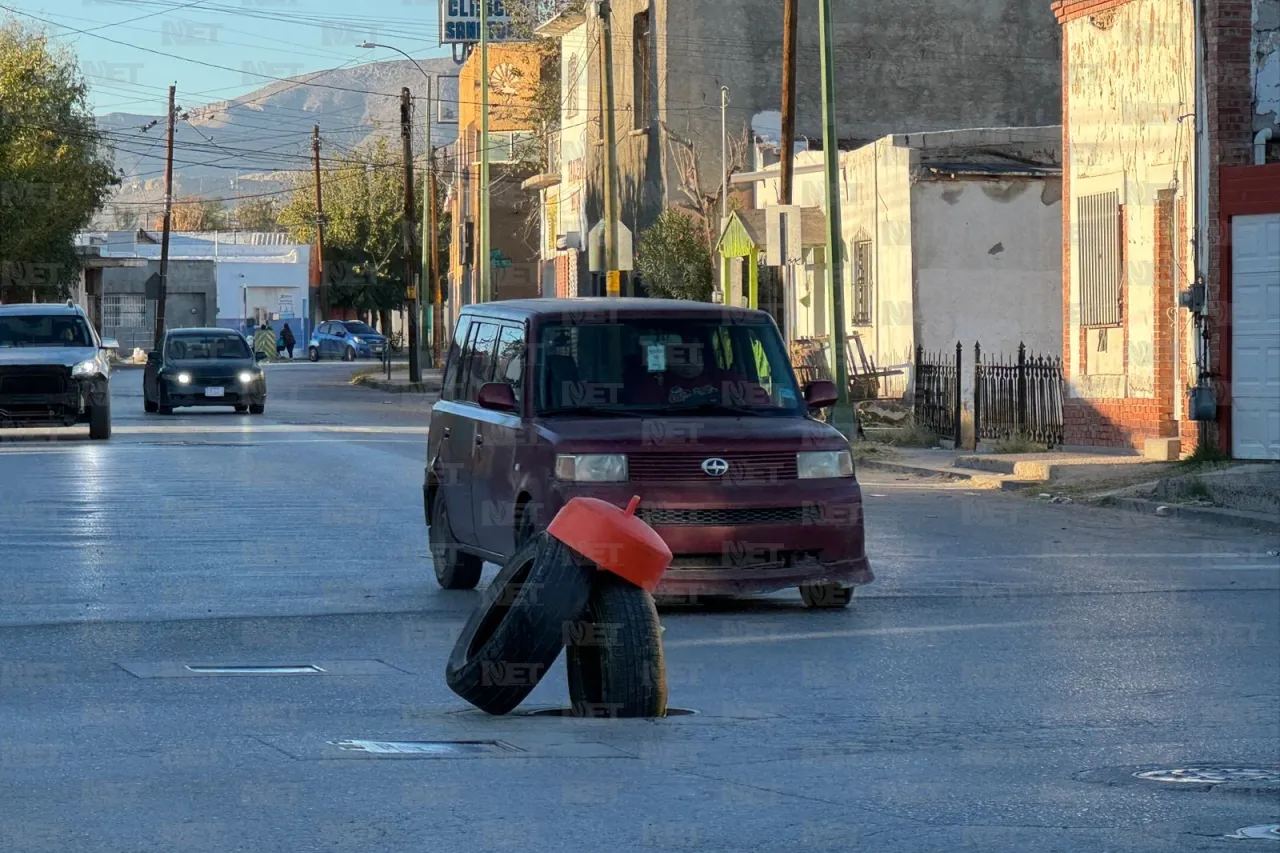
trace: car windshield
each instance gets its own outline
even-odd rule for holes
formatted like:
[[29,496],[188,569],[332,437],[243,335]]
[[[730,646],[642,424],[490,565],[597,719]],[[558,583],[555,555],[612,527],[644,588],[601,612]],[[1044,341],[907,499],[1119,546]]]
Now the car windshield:
[[538,410],[543,413],[596,411],[607,412],[696,412],[700,415],[794,415],[802,412],[802,398],[777,328],[767,323],[724,323],[717,319],[655,319],[580,325],[553,324],[541,327],[538,350]]
[[213,335],[184,334],[171,337],[167,346],[166,355],[169,359],[178,360],[231,359],[247,359],[252,357],[244,339],[237,335]]
[[353,334],[362,335],[374,335],[378,334],[374,328],[362,322],[346,322],[344,324],[347,330]]
[[90,347],[95,346],[91,330],[83,318],[72,315],[26,315],[0,317],[0,347]]

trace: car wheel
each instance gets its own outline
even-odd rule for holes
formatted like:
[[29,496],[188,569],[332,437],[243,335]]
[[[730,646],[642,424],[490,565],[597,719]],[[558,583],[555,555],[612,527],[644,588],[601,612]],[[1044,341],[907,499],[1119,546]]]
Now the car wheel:
[[158,407],[157,403],[144,396],[144,412],[149,413],[154,413],[157,411]]
[[110,438],[112,432],[110,403],[109,399],[105,399],[89,408],[89,435],[91,440],[105,440]]
[[432,502],[428,534],[433,566],[437,580],[441,588],[451,590],[474,589],[480,580],[484,562],[478,557],[461,552],[452,536],[444,497],[437,491]]
[[249,411],[249,405],[236,405],[235,408],[236,413],[243,414]]
[[534,538],[507,561],[462,630],[446,666],[446,682],[456,694],[491,715],[507,714],[527,697],[559,655],[565,644],[565,625],[580,619],[590,594],[594,565],[576,557],[566,545],[544,533]]
[[517,551],[534,537],[538,531],[535,511],[531,503],[526,503],[522,507],[514,528],[514,546]]
[[609,572],[597,572],[582,621],[567,632],[566,665],[573,716],[645,717],[649,718],[666,716],[667,686],[660,624],[654,599],[648,592]]
[[803,601],[806,606],[813,609],[839,609],[847,607],[851,601],[854,591],[854,587],[845,587],[835,583],[814,583],[801,585],[799,589]]
[[308,357],[309,361],[314,362],[318,361],[320,357],[319,351],[316,347],[312,346],[308,348]]
[[265,413],[265,402],[262,403],[250,404],[248,408],[249,413],[255,415],[260,415]]
[[347,347],[344,352],[343,357],[344,361],[352,362],[356,360],[356,353],[353,347]]

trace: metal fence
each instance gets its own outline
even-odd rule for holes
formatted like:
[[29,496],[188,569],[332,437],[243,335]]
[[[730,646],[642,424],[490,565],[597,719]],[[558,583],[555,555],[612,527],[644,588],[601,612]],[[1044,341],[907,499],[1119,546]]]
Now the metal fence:
[[980,343],[975,345],[974,378],[974,410],[975,434],[978,440],[1007,438],[1017,436],[1052,447],[1061,445],[1064,438],[1063,403],[1063,367],[1061,358],[1045,356],[1028,356],[1025,345],[1020,343],[1016,360],[1006,361],[1002,358],[984,364]]
[[927,354],[922,346],[917,346],[914,367],[914,414],[917,425],[925,427],[941,438],[954,440],[956,448],[961,444],[961,403],[960,368],[962,353],[962,344],[957,342],[953,357],[943,351]]

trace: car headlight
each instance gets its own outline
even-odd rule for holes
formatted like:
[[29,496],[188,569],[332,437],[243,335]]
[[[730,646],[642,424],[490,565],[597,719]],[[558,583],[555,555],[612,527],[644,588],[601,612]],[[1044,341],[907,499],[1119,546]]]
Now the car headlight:
[[243,371],[238,374],[238,378],[241,384],[249,384],[254,381],[257,377],[253,372],[247,371]]
[[362,344],[364,343],[363,339],[357,336],[353,336],[351,339],[352,342],[356,344]]
[[627,456],[618,454],[583,454],[579,455],[557,455],[555,466],[555,477],[560,480],[580,482],[625,482],[628,478]]
[[191,383],[191,375],[187,372],[179,372],[176,377],[177,383],[185,385]]
[[818,479],[852,477],[854,472],[851,452],[846,451],[818,451],[797,453],[798,478],[803,479]]
[[81,362],[73,366],[72,371],[72,377],[78,377],[89,376],[98,372],[98,363],[96,359],[90,359]]

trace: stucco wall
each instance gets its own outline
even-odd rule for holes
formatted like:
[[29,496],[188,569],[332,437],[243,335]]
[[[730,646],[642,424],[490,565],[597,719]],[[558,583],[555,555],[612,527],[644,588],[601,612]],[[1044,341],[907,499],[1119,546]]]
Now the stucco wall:
[[973,343],[981,343],[985,358],[1002,356],[1012,360],[1021,341],[1035,355],[1059,356],[1062,344],[1061,277],[1061,182],[1059,178],[997,180],[918,181],[912,188],[913,231],[917,316],[920,340],[926,347],[951,352],[958,340],[964,345],[963,394],[967,406],[972,397]]
[[[170,260],[167,274],[166,327],[171,328],[196,326],[189,309],[197,307],[197,320],[202,316],[204,324],[213,325],[217,308],[216,264],[211,260]],[[103,296],[128,294],[145,295],[145,283],[150,276],[159,272],[159,261],[150,261],[143,267],[124,267],[103,269]],[[146,317],[145,325],[140,327],[112,327],[105,324],[102,330],[103,335],[117,338],[123,351],[128,353],[135,347],[150,349],[153,342],[156,302],[149,300],[145,302]]]
[[[262,261],[222,260],[217,265],[217,318],[219,325],[233,326],[248,316],[253,316],[254,303],[250,302],[246,316],[244,287],[253,288],[262,296],[262,289],[271,289],[289,293],[293,296],[294,312],[299,317],[303,316],[305,301],[308,297],[309,275],[309,247],[300,247],[300,251],[292,260]],[[263,304],[264,309],[274,312],[279,310],[278,292],[269,309]]]
[[[1123,329],[1109,334],[1108,348],[1113,347],[1116,335],[1124,335],[1123,351],[1109,362],[1095,357],[1092,368],[1084,353],[1096,350],[1096,332],[1082,334],[1079,327],[1080,269],[1074,207],[1067,210],[1068,269],[1067,310],[1069,321],[1064,348],[1070,394],[1095,399],[1151,398],[1155,397],[1154,328],[1156,194],[1176,186],[1187,210],[1195,210],[1190,165],[1194,139],[1194,122],[1183,118],[1195,109],[1191,58],[1195,55],[1192,3],[1163,0],[1135,0],[1094,18],[1082,18],[1066,22],[1067,115],[1066,154],[1070,205],[1083,196],[1117,189],[1124,209],[1125,283],[1125,315]],[[1192,278],[1190,240],[1180,246],[1181,287]],[[1189,343],[1191,333],[1181,312],[1182,338]],[[1162,309],[1176,309],[1175,301]]]

